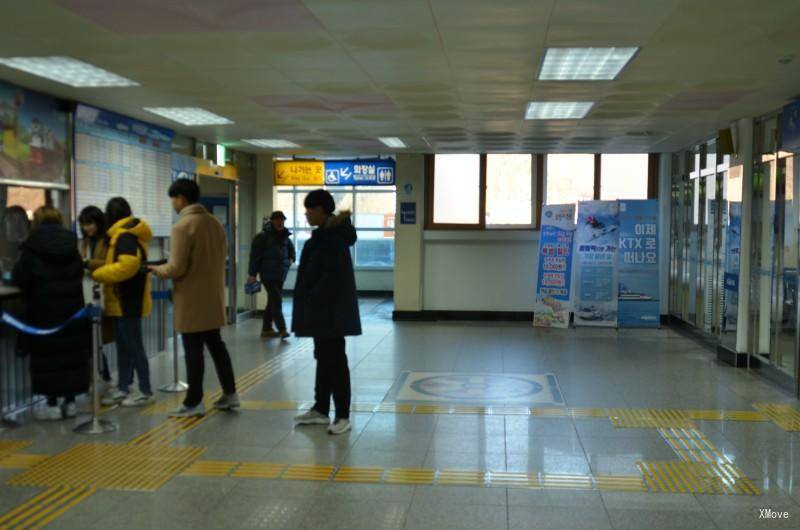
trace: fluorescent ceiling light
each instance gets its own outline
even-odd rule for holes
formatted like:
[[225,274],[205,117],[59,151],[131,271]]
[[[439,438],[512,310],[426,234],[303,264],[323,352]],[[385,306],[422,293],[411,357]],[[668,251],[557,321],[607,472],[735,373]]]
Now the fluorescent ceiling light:
[[548,48],[541,66],[538,78],[540,80],[614,80],[640,48],[636,47],[584,47],[582,48]]
[[74,87],[121,87],[138,86],[139,83],[79,60],[68,57],[51,56],[49,57],[24,57],[0,58],[0,64],[41,77]]
[[385,145],[391,148],[406,148],[407,146],[400,138],[394,137],[380,137],[379,140],[381,142]]
[[546,102],[530,102],[526,108],[525,119],[532,120],[565,119],[581,119],[585,117],[594,104],[594,102],[564,102],[548,101]]
[[232,124],[233,121],[201,108],[193,107],[145,107],[144,110],[158,115],[186,126],[217,125]]
[[273,148],[277,149],[286,148],[297,148],[300,146],[293,142],[287,140],[279,139],[243,139],[242,141],[249,144],[259,147],[266,148]]

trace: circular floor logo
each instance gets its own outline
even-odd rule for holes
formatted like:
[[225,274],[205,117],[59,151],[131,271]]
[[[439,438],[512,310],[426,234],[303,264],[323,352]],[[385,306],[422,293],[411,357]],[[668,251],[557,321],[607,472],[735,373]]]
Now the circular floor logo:
[[522,378],[506,375],[462,375],[438,375],[417,380],[410,385],[411,389],[419,393],[440,398],[461,399],[479,398],[496,400],[517,398],[530,396],[541,392],[543,388],[539,383]]

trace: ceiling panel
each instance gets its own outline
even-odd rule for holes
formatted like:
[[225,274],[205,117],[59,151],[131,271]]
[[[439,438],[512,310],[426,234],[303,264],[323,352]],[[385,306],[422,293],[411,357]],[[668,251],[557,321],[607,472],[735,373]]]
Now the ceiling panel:
[[[122,89],[75,89],[0,66],[0,78],[66,98],[83,101],[171,127],[184,134],[239,147],[241,138],[270,137],[297,139],[307,154],[317,149],[344,154],[386,151],[375,139],[379,135],[401,136],[412,151],[449,150],[556,148],[566,150],[599,148],[627,150],[663,149],[705,139],[735,118],[770,112],[800,93],[800,41],[797,37],[800,3],[796,0],[724,0],[643,2],[639,0],[373,0],[225,0],[110,2],[103,0],[33,0],[15,3],[0,35],[0,56],[69,55],[139,81],[142,86]],[[535,77],[546,46],[607,46],[627,44],[642,48],[617,80],[604,82],[539,82]],[[235,120],[234,125],[198,128],[182,127],[142,111],[142,106],[201,106]],[[523,121],[527,101],[592,100],[597,103],[585,120]]]

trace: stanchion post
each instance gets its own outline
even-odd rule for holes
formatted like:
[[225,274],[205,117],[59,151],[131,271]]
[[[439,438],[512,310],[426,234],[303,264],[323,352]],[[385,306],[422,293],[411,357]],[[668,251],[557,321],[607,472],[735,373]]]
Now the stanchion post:
[[92,365],[91,367],[93,376],[92,395],[92,402],[91,419],[77,426],[74,430],[76,433],[93,435],[109,433],[117,430],[117,425],[112,422],[105,420],[99,418],[100,400],[100,380],[98,368],[100,365],[100,359],[102,344],[100,306],[100,288],[99,284],[94,284],[93,289],[93,299],[90,307],[92,312],[91,316],[92,332]]
[[[160,387],[159,390],[163,392],[176,393],[186,391],[189,385],[180,379],[179,352],[178,334],[175,328],[173,319],[172,339],[173,347],[173,381]],[[162,314],[166,317],[166,309]]]

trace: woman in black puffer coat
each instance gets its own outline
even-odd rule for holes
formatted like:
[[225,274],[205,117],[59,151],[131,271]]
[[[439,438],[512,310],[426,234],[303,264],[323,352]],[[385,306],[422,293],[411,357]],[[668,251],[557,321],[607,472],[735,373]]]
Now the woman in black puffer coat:
[[[75,234],[64,227],[62,214],[57,210],[47,206],[37,209],[34,215],[34,230],[21,246],[21,255],[13,271],[13,282],[21,288],[25,307],[24,321],[35,328],[53,328],[61,325],[84,306],[82,281],[84,272]],[[33,393],[47,396],[47,406],[36,412],[37,418],[53,420],[76,416],[75,395],[87,392],[90,384],[91,326],[87,319],[72,321],[65,329],[50,335],[20,335],[21,352],[30,356]],[[62,407],[58,406],[58,397],[64,397]]]

